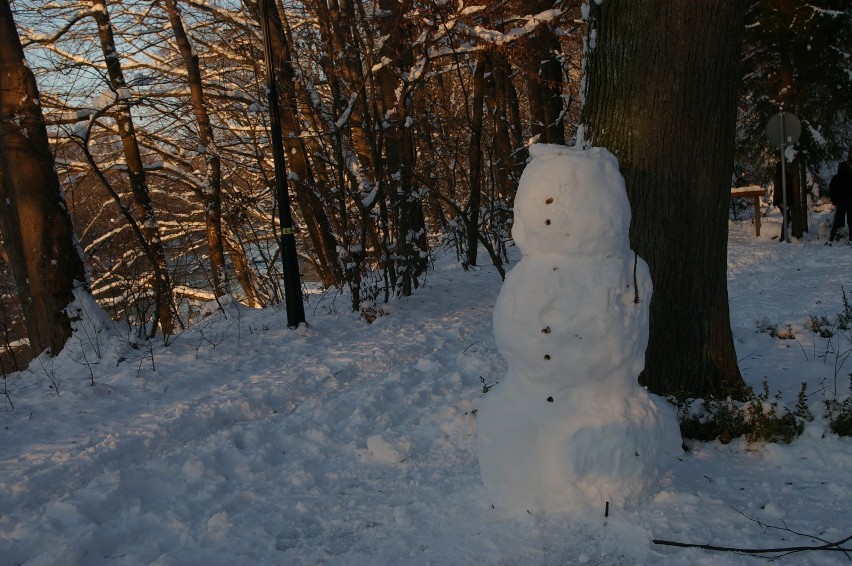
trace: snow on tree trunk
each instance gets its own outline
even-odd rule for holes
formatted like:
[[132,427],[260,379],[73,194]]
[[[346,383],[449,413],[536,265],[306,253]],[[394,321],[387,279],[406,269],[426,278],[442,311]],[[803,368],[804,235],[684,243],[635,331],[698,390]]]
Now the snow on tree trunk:
[[477,416],[480,471],[493,505],[509,513],[529,511],[557,512],[593,509],[603,514],[607,503],[617,508],[640,498],[654,485],[658,458],[666,449],[677,450],[681,443],[674,412],[658,404],[638,383],[648,339],[648,309],[652,287],[647,265],[631,251],[628,238],[630,208],[616,159],[604,149],[574,150],[563,146],[538,144],[529,148],[533,159],[523,173],[515,203],[514,239],[524,256],[507,277],[494,309],[494,331],[497,344],[509,367],[506,377],[486,395]]

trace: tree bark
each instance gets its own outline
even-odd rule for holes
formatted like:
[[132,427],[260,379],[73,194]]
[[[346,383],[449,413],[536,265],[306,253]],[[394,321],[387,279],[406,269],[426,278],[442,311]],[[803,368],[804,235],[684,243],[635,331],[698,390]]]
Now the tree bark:
[[412,119],[412,84],[403,77],[413,68],[415,62],[412,50],[411,25],[406,19],[409,3],[390,0],[380,0],[379,5],[382,11],[378,24],[381,36],[386,38],[378,52],[379,58],[384,62],[376,74],[380,99],[383,125],[384,175],[388,199],[393,210],[396,271],[400,281],[400,294],[409,297],[414,289],[419,285],[418,278],[426,269],[426,232],[420,195],[415,189],[413,179],[416,156]]
[[289,27],[285,12],[271,10],[270,21],[273,48],[276,52],[277,74],[279,89],[281,127],[284,134],[283,142],[290,170],[290,180],[294,188],[294,195],[302,214],[316,257],[316,263],[320,277],[324,286],[328,287],[342,284],[344,279],[342,268],[337,257],[337,239],[334,235],[322,201],[315,189],[316,181],[310,162],[307,149],[302,137],[302,130],[299,120],[295,67]]
[[[156,261],[152,261],[152,270],[154,274],[154,289],[156,300],[156,319],[165,335],[174,332],[174,310],[172,288],[159,228],[147,184],[146,176],[129,104],[126,99],[127,87],[116,47],[112,26],[105,2],[91,11],[98,28],[98,35],[106,66],[110,87],[116,97],[114,116],[124,152],[137,219],[141,225],[148,244],[155,255]],[[156,323],[151,330],[152,335],[156,328]]]
[[207,108],[204,93],[198,56],[192,46],[183,24],[177,0],[165,0],[166,10],[177,45],[187,71],[187,80],[190,91],[190,98],[198,128],[199,140],[206,168],[205,185],[202,190],[208,250],[211,266],[212,286],[217,297],[225,295],[228,291],[222,230],[221,179],[221,162]]
[[487,105],[493,117],[493,127],[494,177],[500,198],[512,203],[517,189],[517,180],[516,171],[518,166],[517,159],[514,155],[512,141],[510,136],[509,113],[509,97],[507,91],[507,85],[511,85],[510,69],[505,57],[500,51],[494,50],[488,53],[491,73],[486,85]]
[[745,6],[744,0],[724,2],[683,2],[679,0],[659,0],[644,2],[592,4],[590,28],[596,35],[588,61],[588,88],[584,119],[591,145],[606,147],[618,157],[632,207],[631,246],[649,265],[655,290],[650,305],[650,334],[645,370],[639,380],[656,393],[707,397],[742,396],[746,388],[737,365],[730,324],[726,277],[727,257],[727,212],[734,146],[739,50]]
[[483,123],[483,104],[484,100],[486,57],[484,53],[479,53],[473,73],[471,118],[470,124],[471,132],[468,149],[469,179],[470,177],[469,198],[466,213],[467,243],[467,265],[476,266],[478,251],[480,210],[482,195],[482,151],[481,142]]
[[51,355],[57,355],[71,334],[71,321],[66,308],[73,302],[75,288],[86,285],[84,265],[75,242],[71,221],[62,195],[51,152],[35,79],[25,60],[8,0],[0,0],[0,203],[0,232],[17,288],[31,349],[35,355],[49,348]]
[[547,26],[539,26],[533,36],[529,38],[531,52],[530,57],[534,62],[533,74],[527,74],[527,84],[533,135],[540,143],[565,144],[565,135],[563,119],[564,103],[562,96],[563,72],[558,55],[561,51],[559,41],[553,30]]

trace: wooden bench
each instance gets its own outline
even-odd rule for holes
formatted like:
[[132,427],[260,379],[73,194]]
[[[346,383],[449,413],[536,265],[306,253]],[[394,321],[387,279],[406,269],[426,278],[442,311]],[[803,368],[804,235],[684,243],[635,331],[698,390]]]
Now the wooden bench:
[[752,185],[750,186],[731,188],[731,198],[738,198],[753,197],[753,202],[754,212],[753,216],[756,236],[760,237],[761,219],[761,207],[760,198],[766,196],[766,190],[760,186]]

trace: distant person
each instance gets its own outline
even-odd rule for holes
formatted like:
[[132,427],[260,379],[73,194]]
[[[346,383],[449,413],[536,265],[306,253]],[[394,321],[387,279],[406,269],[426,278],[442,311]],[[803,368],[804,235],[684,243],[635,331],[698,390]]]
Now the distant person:
[[[783,208],[784,204],[782,184],[781,163],[777,161],[774,180],[773,201],[773,205],[778,207],[788,225],[791,219],[792,197],[791,199],[793,178],[789,168],[786,172],[786,203],[787,207],[786,212]],[[781,232],[786,234],[787,232]]]
[[834,241],[839,230],[845,223],[849,230],[848,237],[852,239],[852,172],[848,162],[841,162],[838,168],[838,172],[831,180],[829,186],[829,196],[835,207],[835,214],[833,224],[831,230],[829,241]]

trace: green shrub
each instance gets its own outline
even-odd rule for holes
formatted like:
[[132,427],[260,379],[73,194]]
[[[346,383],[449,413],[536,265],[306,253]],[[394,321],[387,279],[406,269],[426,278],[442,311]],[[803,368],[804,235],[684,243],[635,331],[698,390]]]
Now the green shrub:
[[756,395],[752,390],[746,402],[735,402],[729,398],[725,400],[712,399],[708,400],[699,400],[689,399],[675,402],[678,411],[681,433],[684,438],[706,441],[718,440],[725,445],[735,438],[744,437],[749,442],[790,442],[804,430],[804,423],[813,418],[807,405],[807,385],[803,383],[798,396],[798,400],[795,410],[789,411],[780,403],[780,393],[770,397],[768,382],[764,380],[762,392]]
[[837,327],[842,330],[849,330],[852,326],[852,303],[845,293],[845,288],[841,287],[843,307],[843,311],[837,314]]
[[835,433],[841,436],[852,436],[852,373],[850,373],[850,393],[842,402],[835,399],[827,399],[825,402],[825,415],[831,430]]

